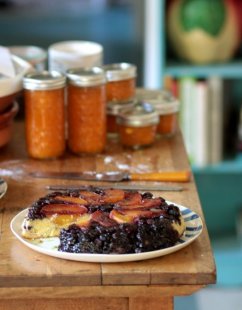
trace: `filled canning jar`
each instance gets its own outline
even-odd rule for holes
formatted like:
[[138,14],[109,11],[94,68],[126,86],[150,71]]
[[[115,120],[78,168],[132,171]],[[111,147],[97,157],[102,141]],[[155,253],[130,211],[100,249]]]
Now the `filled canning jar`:
[[136,72],[137,70],[135,65],[127,63],[117,63],[113,64],[110,64],[102,66],[106,73],[107,85],[106,83],[107,97],[107,101],[111,102],[120,101],[118,102],[126,101],[131,99],[135,96],[136,82]]
[[136,95],[139,100],[148,100],[154,107],[159,115],[159,122],[157,128],[157,132],[161,135],[169,136],[173,136],[176,132],[178,127],[178,118],[179,106],[179,102],[169,91],[165,90],[159,90],[161,91],[153,90],[147,90],[137,89]]
[[156,134],[156,130],[159,119],[158,114],[150,103],[146,102],[138,102],[133,108],[127,109],[123,109],[120,113],[117,118],[117,122],[119,126],[120,141],[123,146],[131,148],[136,149],[143,147],[148,146],[154,143]]
[[136,102],[135,100],[128,100],[130,101],[120,102],[122,103],[118,102],[112,103],[114,102],[108,102],[107,105],[107,132],[110,134],[118,135],[118,129],[117,118],[123,108],[124,109],[135,107],[134,106]]
[[96,67],[90,68],[79,68],[67,70],[67,100],[68,122],[68,146],[71,151],[76,154],[89,153],[100,153],[105,149],[106,141],[106,90],[105,86],[106,82],[105,73],[102,68]]
[[65,125],[64,100],[65,76],[55,71],[50,72],[46,71],[40,72],[35,71],[24,76],[23,82],[25,107],[25,131],[27,151],[30,156],[37,159],[54,158],[61,156],[65,150]]

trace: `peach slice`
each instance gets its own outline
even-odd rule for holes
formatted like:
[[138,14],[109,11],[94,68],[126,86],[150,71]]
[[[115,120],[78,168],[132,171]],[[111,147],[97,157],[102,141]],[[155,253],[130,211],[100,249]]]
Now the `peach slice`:
[[126,206],[137,205],[141,204],[142,200],[142,197],[140,193],[136,192],[135,192],[129,191],[131,192],[126,192],[123,201],[118,202],[117,205],[120,206]]
[[150,209],[113,209],[110,213],[110,218],[114,220],[119,223],[131,223],[136,221],[137,219],[142,218],[151,218],[156,217],[161,215],[165,215],[165,210],[163,210],[156,208],[152,208]]
[[142,207],[145,208],[157,208],[161,206],[163,202],[163,199],[158,197],[159,198],[147,199],[142,200]]
[[95,211],[92,215],[92,220],[97,222],[101,225],[105,227],[111,227],[117,224],[114,220],[109,217],[109,213],[104,212],[100,211]]
[[51,222],[55,223],[56,225],[63,226],[69,225],[75,223],[80,216],[79,214],[55,214],[50,217]]
[[54,214],[82,214],[87,212],[87,208],[85,206],[74,204],[63,204],[59,203],[61,204],[51,204],[43,206],[41,210],[46,216],[50,216]]
[[88,202],[80,197],[64,196],[57,196],[56,195],[55,200],[58,200],[72,203],[77,204],[86,205],[87,203]]
[[126,211],[126,210],[122,212],[121,210],[117,210],[113,209],[110,213],[110,218],[111,218],[117,222],[120,223],[131,223],[135,221],[137,219],[142,217],[149,218],[150,218],[157,215],[157,213],[149,210],[130,210]]
[[81,215],[77,220],[77,221],[74,223],[80,227],[88,227],[92,219],[92,214],[84,213],[86,214]]
[[158,208],[162,205],[162,200],[159,198],[158,198],[151,199],[145,199],[140,202],[136,204],[130,204],[129,201],[126,205],[125,202],[120,203],[119,205],[119,202],[115,208],[119,210],[147,210],[151,209]]
[[108,189],[104,191],[104,196],[102,196],[102,202],[105,203],[116,203],[124,199],[125,195],[124,191],[119,189]]
[[87,203],[92,205],[93,204],[99,204],[99,203],[101,199],[101,195],[98,194],[94,192],[88,191],[80,191],[80,194],[81,198],[82,198],[87,201]]

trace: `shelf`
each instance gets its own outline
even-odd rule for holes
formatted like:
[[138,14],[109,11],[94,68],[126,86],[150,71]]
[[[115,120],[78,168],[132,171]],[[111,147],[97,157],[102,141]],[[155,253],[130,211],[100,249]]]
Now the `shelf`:
[[242,61],[234,61],[227,63],[223,64],[219,63],[220,64],[204,65],[194,65],[186,63],[181,63],[173,61],[167,63],[165,70],[165,74],[174,77],[179,77],[190,76],[202,78],[206,78],[212,76],[220,76],[224,78],[233,79],[237,79],[242,78]]
[[241,174],[242,177],[242,154],[239,154],[234,158],[227,160],[225,160],[217,164],[211,165],[205,166],[207,167],[202,167],[192,166],[192,169],[195,174],[197,173],[202,174],[213,173],[220,174],[218,173],[225,174]]

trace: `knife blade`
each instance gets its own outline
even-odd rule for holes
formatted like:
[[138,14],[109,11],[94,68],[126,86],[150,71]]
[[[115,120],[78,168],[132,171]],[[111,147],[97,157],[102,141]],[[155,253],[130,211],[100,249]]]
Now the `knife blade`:
[[114,183],[110,186],[106,185],[100,185],[96,186],[90,185],[89,186],[83,185],[78,186],[76,185],[50,185],[46,186],[46,189],[51,191],[55,191],[76,190],[84,190],[89,189],[87,188],[91,186],[93,187],[97,187],[103,189],[107,189],[111,188],[115,189],[130,190],[151,191],[183,191],[184,189],[183,187],[179,186],[167,186],[155,185],[129,184],[118,183]]
[[131,181],[149,181],[172,182],[189,182],[191,175],[189,171],[172,171],[154,172],[148,173],[144,172],[140,173],[131,173],[119,171],[103,172],[94,172],[90,171],[84,172],[72,172],[68,171],[64,172],[38,171],[40,172],[31,172],[29,175],[35,178],[67,179],[72,180],[100,181],[112,182]]
[[8,186],[6,182],[6,181],[1,178],[0,179],[0,199],[4,196],[7,191]]

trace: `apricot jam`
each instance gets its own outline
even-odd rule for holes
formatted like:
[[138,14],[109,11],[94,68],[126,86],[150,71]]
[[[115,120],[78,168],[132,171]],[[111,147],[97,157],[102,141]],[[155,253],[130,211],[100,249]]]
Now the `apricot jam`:
[[160,91],[152,90],[137,90],[136,96],[141,100],[147,100],[153,105],[157,112],[159,116],[159,122],[157,128],[157,134],[168,136],[172,136],[176,133],[178,125],[178,121],[179,103],[177,99],[168,91],[164,90]]
[[110,134],[117,134],[118,132],[117,116],[118,116],[122,109],[132,108],[135,104],[136,101],[135,100],[132,100],[123,102],[118,102],[112,103],[114,102],[108,102],[107,105],[107,132]]
[[105,72],[100,68],[95,67],[87,69],[81,68],[67,70],[67,75],[68,85],[67,89],[68,131],[68,146],[71,151],[76,154],[89,153],[100,153],[105,149],[106,141],[106,92],[105,85],[106,81],[105,76]]
[[122,102],[129,100],[133,98],[135,94],[136,84],[136,66],[126,63],[117,63],[115,64],[111,64],[102,66],[106,73],[107,85],[106,83],[107,99],[108,102],[113,102],[117,101]]
[[120,141],[123,146],[131,148],[136,149],[143,147],[148,146],[154,143],[156,134],[157,125],[159,121],[159,118],[157,113],[152,106],[152,105],[146,102],[138,102],[133,108],[129,109],[122,110],[117,118],[117,122],[119,126]]
[[36,72],[27,74],[24,78],[23,82],[24,88],[25,112],[25,132],[27,151],[30,156],[37,159],[55,158],[61,156],[65,150],[65,124],[64,101],[64,97],[65,77],[61,74],[57,72],[50,72],[44,71],[40,73]]

